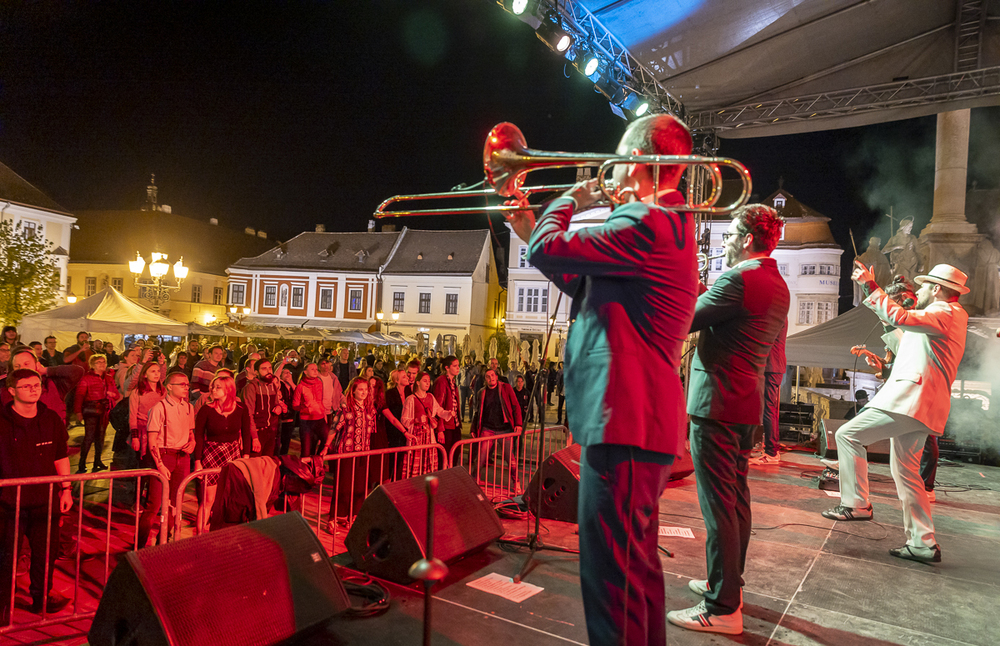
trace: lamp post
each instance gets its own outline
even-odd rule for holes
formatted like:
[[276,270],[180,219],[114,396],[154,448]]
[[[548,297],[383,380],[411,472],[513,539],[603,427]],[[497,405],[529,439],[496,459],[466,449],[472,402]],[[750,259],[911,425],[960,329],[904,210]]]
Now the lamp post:
[[75,304],[78,300],[74,293],[72,292],[71,292],[67,295],[66,300],[68,304]]
[[238,324],[242,324],[243,320],[251,313],[251,307],[245,307],[239,308],[235,306],[229,306],[229,320]]
[[146,262],[138,251],[135,260],[129,262],[130,271],[133,275],[135,284],[139,289],[139,297],[151,302],[154,311],[159,312],[162,304],[169,300],[171,292],[179,290],[182,282],[187,277],[189,268],[183,265],[182,258],[173,264],[174,280],[173,284],[165,282],[170,266],[167,259],[167,254],[152,251],[149,266],[149,279],[143,277]]
[[389,332],[390,326],[398,322],[399,316],[399,312],[392,312],[391,314],[392,322],[390,322],[382,311],[376,312],[376,317],[380,324],[384,324],[386,329],[386,334],[390,333]]

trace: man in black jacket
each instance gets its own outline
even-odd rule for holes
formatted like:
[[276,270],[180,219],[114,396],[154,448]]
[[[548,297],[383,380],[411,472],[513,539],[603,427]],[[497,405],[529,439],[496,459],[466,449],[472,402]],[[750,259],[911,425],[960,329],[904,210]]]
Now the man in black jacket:
[[[23,536],[27,536],[31,549],[30,581],[29,591],[32,598],[31,613],[41,613],[43,608],[49,613],[59,612],[70,600],[56,591],[50,594],[59,542],[59,521],[61,514],[69,511],[73,502],[70,483],[64,482],[55,484],[50,508],[48,485],[25,486],[21,489],[19,515],[16,506],[17,487],[0,488],[0,626],[9,624],[10,593],[13,574],[12,561]],[[41,377],[33,370],[19,369],[8,374],[5,387],[13,399],[0,410],[0,478],[6,479],[38,476],[69,475],[70,469],[67,451],[68,435],[64,424],[57,414],[39,402],[42,392]],[[15,518],[19,527],[15,534]],[[44,575],[48,568],[48,580]]]
[[689,581],[689,587],[705,599],[693,608],[666,613],[670,623],[693,630],[729,634],[742,634],[742,580],[751,525],[750,495],[747,480],[749,454],[752,449],[754,431],[763,419],[765,366],[772,347],[786,320],[790,300],[788,288],[770,255],[779,240],[783,223],[774,210],[765,205],[748,205],[736,210],[724,239],[727,265],[731,267],[697,300],[691,332],[700,331],[696,354],[692,363],[687,403],[690,420],[690,439],[699,500],[707,531],[706,548],[708,579]]

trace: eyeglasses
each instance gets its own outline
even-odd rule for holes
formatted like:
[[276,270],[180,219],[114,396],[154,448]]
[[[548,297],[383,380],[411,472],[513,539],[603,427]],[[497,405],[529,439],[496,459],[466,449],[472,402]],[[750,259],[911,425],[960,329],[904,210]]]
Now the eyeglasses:
[[736,232],[738,233],[725,232],[723,233],[722,234],[722,239],[724,243],[726,243],[730,237],[731,237],[735,236],[740,237],[746,234]]
[[31,384],[27,385],[20,386],[22,385],[15,386],[15,388],[21,390],[36,391],[40,391],[42,387],[40,384]]

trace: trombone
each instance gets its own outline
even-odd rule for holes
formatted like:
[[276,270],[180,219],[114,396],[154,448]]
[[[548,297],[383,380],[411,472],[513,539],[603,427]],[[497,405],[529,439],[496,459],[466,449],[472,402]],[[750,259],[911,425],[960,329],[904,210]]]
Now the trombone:
[[[393,196],[382,202],[374,213],[374,218],[452,214],[469,214],[539,210],[543,205],[505,205],[415,210],[411,209],[389,210],[390,206],[405,202],[462,197],[489,197],[520,198],[543,192],[559,192],[569,190],[574,184],[523,186],[527,174],[535,170],[577,167],[597,167],[598,186],[610,204],[618,205],[628,201],[627,191],[619,191],[605,176],[616,164],[646,164],[654,167],[655,194],[659,196],[659,166],[691,166],[704,169],[711,180],[711,192],[703,201],[695,203],[695,182],[688,181],[686,204],[670,210],[709,214],[727,214],[748,201],[752,188],[750,173],[744,165],[734,159],[718,157],[659,155],[609,155],[597,153],[574,153],[541,151],[528,148],[524,137],[519,128],[512,123],[500,123],[491,130],[484,145],[483,164],[486,181],[492,188]],[[742,181],[743,191],[731,205],[716,207],[722,184],[722,166],[734,169]]]

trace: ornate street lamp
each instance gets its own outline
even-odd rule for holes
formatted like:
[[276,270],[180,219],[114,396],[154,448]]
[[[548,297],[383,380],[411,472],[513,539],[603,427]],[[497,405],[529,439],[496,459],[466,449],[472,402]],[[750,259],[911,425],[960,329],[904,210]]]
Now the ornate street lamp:
[[251,313],[251,307],[244,307],[240,308],[235,306],[229,306],[229,321],[238,324],[242,324],[243,320]]
[[170,269],[166,254],[155,252],[151,252],[151,260],[149,264],[149,279],[143,277],[146,262],[138,251],[136,259],[129,262],[129,268],[134,278],[134,283],[139,289],[139,297],[150,302],[154,311],[159,312],[161,305],[169,300],[171,292],[179,290],[183,280],[187,277],[189,268],[183,265],[182,257],[173,266],[174,279],[173,283],[164,282]]
[[387,319],[382,311],[376,312],[376,317],[380,324],[384,324],[386,329],[386,333],[388,336],[389,332],[390,326],[398,321],[399,317],[399,312],[391,312],[392,323]]

